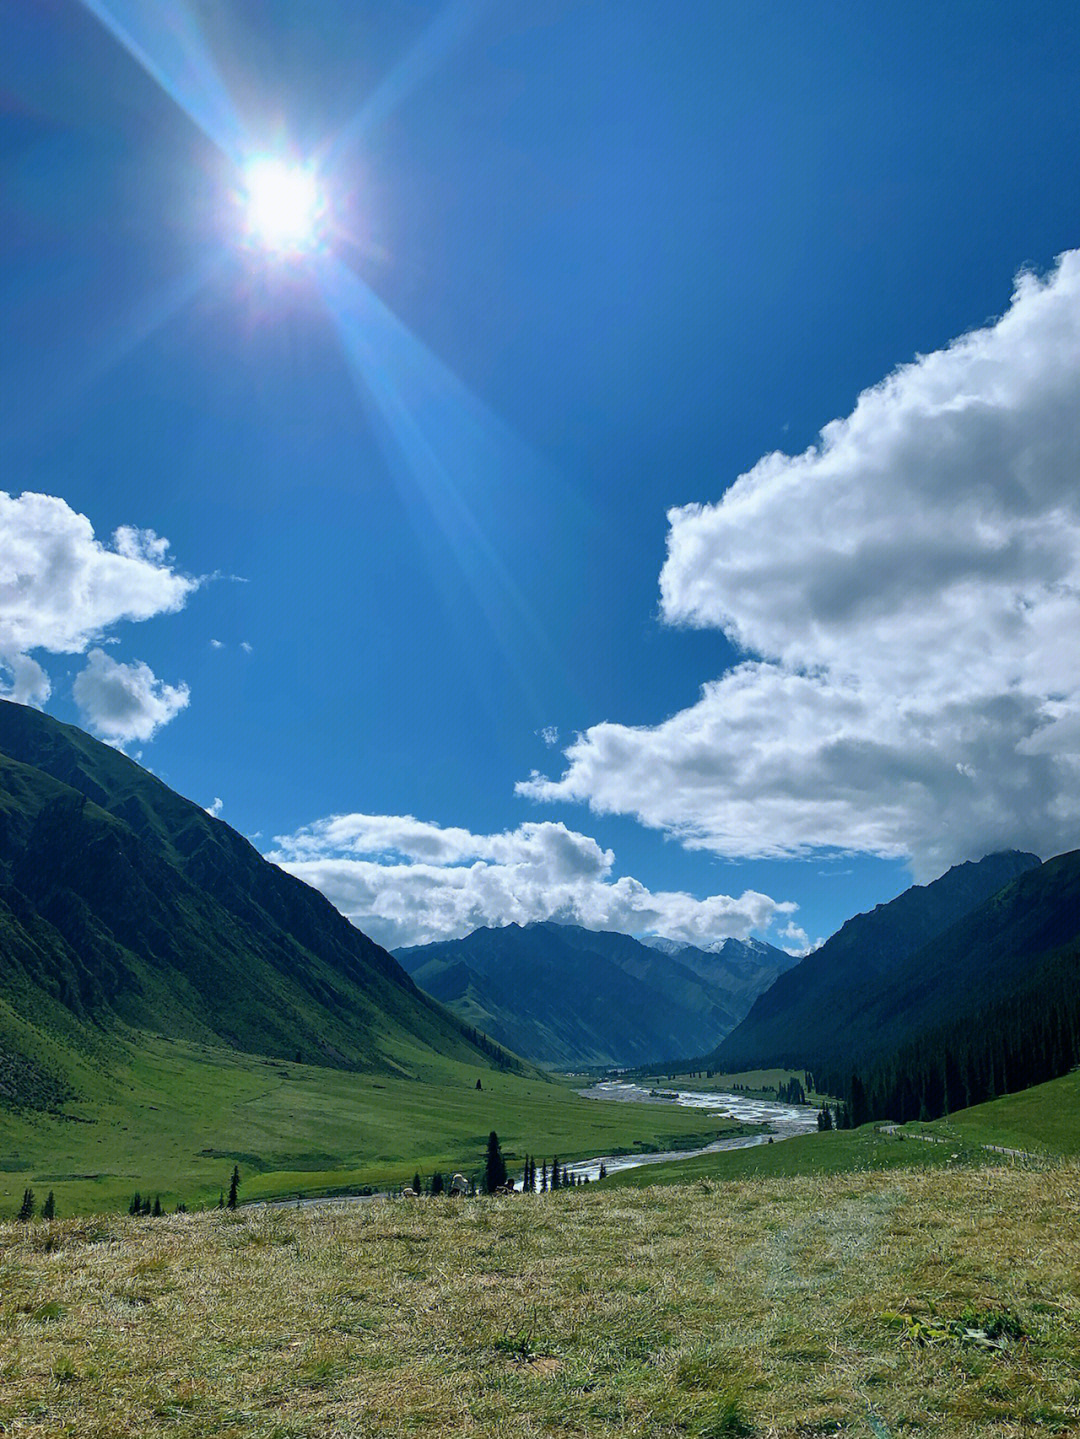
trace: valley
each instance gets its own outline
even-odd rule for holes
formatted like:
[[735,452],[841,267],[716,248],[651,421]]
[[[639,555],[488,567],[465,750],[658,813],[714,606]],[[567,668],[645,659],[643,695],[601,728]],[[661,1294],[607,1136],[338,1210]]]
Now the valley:
[[[802,960],[749,941],[694,948],[545,922],[507,926],[401,954],[412,976],[315,893],[262,858],[245,840],[117,753],[42,715],[0,704],[0,984],[0,1213],[30,1202],[32,1218],[0,1221],[0,1426],[45,1436],[404,1435],[435,1424],[486,1433],[718,1436],[982,1436],[1066,1432],[1080,1406],[1080,1295],[1072,1253],[1077,1222],[1077,856],[989,855],[853,920]],[[515,1180],[528,1156],[570,1167],[589,1186],[538,1194],[403,1198],[402,1190],[460,1170],[480,1190],[491,1135]],[[948,1097],[998,1087],[1011,1073],[1044,1080],[961,1108]],[[155,1212],[125,1215],[136,1191]],[[235,1172],[238,1208],[220,1208]]]
[[242,1169],[244,1200],[407,1185],[416,1170],[478,1173],[488,1132],[499,1132],[508,1164],[520,1166],[526,1152],[571,1161],[597,1154],[698,1148],[740,1125],[671,1105],[627,1106],[581,1099],[570,1083],[493,1071],[461,1063],[428,1064],[417,1078],[328,1070],[143,1034],[125,1065],[109,1075],[108,1085],[57,1113],[0,1112],[0,1210],[14,1211],[25,1188],[55,1192],[60,1214],[123,1209],[135,1190],[159,1195],[168,1209],[182,1202],[191,1209],[216,1204],[235,1163]]
[[618,0],[9,0],[0,24],[0,1439],[1080,1439],[1080,30],[1080,5]]

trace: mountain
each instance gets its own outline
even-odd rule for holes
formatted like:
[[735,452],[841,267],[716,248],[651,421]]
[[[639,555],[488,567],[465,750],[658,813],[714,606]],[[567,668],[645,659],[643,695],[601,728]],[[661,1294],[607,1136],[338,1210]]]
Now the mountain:
[[939,1114],[1062,1075],[1080,1060],[1080,852],[1071,852],[1024,873],[897,970],[864,1010],[866,1022],[881,1035],[882,1048],[862,1060],[864,1085],[880,1113],[909,1118]]
[[503,1044],[535,1062],[562,1067],[640,1064],[665,1057],[700,1053],[736,1024],[757,995],[792,958],[759,942],[732,941],[717,955],[681,945],[670,955],[621,933],[595,931],[549,921],[477,930],[462,939],[396,950],[396,955],[418,985]]
[[123,754],[33,709],[0,701],[0,1100],[49,1106],[71,1088],[71,1056],[105,1063],[114,1037],[138,1030],[312,1064],[407,1073],[436,1055],[517,1065],[419,990],[392,957],[344,919],[321,894],[264,859],[242,836],[175,792]]
[[[926,1017],[937,1018],[961,997],[955,975],[971,976],[978,968],[978,945],[984,941],[983,920],[967,922],[1000,891],[1041,867],[1038,856],[1011,851],[957,866],[929,885],[910,888],[894,900],[851,919],[821,947],[783,975],[759,997],[738,1027],[722,1041],[708,1061],[728,1070],[793,1064],[818,1069],[859,1063],[912,1036]],[[1024,953],[1017,934],[1011,938],[1017,954]]]
[[[730,995],[733,1007],[744,1015],[756,998],[770,987],[778,977],[799,963],[799,958],[760,940],[727,938],[702,947],[691,946],[668,940],[663,951],[706,981]],[[659,944],[646,940],[650,947],[659,948]]]

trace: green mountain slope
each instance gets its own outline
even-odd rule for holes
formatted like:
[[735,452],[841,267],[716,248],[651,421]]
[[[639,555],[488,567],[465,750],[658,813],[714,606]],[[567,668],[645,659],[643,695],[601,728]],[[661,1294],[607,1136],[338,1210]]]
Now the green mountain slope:
[[1058,857],[1023,875],[900,969],[876,999],[868,1022],[879,1023],[884,1045],[860,1063],[860,1079],[869,1112],[902,1120],[934,1117],[1065,1075],[1080,1059],[1080,851]]
[[1055,858],[1018,876],[972,913],[898,966],[864,1002],[851,1018],[877,1036],[884,1049],[946,1020],[974,1013],[1022,988],[1027,989],[1051,960],[1080,943],[1080,851]]
[[79,1066],[106,1064],[117,1036],[134,1029],[313,1064],[415,1073],[418,1055],[516,1065],[416,988],[394,959],[345,920],[320,894],[266,861],[238,834],[174,792],[125,756],[80,732],[26,707],[0,701],[0,1093],[10,1103],[45,1106],[80,1085]]
[[[719,1045],[709,1062],[727,1070],[790,1065],[822,1069],[859,1063],[913,1036],[922,1027],[950,1015],[950,1007],[972,996],[972,978],[979,964],[966,962],[987,936],[985,929],[967,931],[964,921],[1013,880],[1041,871],[1038,857],[1009,851],[956,867],[927,887],[913,887],[891,902],[848,921],[828,942],[778,979],[755,1003],[741,1024]],[[956,926],[948,945],[941,949],[936,943]],[[988,1002],[990,991],[980,987],[981,1002]]]
[[741,967],[732,941],[718,954],[677,947],[666,953],[618,932],[597,932],[552,922],[477,930],[462,939],[399,950],[396,955],[424,989],[507,1046],[537,1062],[563,1067],[611,1064],[634,1065],[669,1056],[702,1052],[736,1024],[759,992],[791,958],[759,942],[747,946]]

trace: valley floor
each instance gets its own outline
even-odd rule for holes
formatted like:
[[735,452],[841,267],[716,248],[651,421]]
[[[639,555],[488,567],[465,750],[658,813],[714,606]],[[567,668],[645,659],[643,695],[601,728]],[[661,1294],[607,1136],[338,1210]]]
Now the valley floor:
[[415,1078],[327,1069],[145,1035],[132,1035],[124,1062],[105,1075],[85,1074],[85,1098],[68,1103],[62,1116],[0,1110],[0,1214],[14,1215],[26,1186],[33,1188],[39,1205],[53,1189],[59,1215],[125,1209],[134,1191],[160,1197],[164,1207],[214,1205],[238,1163],[244,1201],[407,1184],[418,1169],[426,1181],[435,1169],[479,1174],[490,1130],[498,1132],[506,1160],[517,1175],[527,1151],[541,1160],[572,1160],[597,1154],[696,1148],[740,1126],[667,1103],[629,1106],[583,1099],[566,1083],[442,1060],[435,1064],[419,1047],[412,1061]]
[[98,1218],[0,1225],[0,1429],[18,1435],[129,1439],[241,1436],[250,1439],[319,1439],[416,1434],[697,1436],[938,1436],[943,1439],[1075,1432],[1080,1410],[1080,1166],[1069,1163],[1044,1169],[931,1169],[606,1192],[599,1188],[508,1200],[381,1201],[359,1209],[181,1215],[158,1219]]

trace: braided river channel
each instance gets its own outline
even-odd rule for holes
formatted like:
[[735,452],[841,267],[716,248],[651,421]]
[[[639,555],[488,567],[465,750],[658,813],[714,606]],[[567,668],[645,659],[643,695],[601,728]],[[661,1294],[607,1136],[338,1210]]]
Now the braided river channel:
[[634,1083],[618,1080],[607,1080],[577,1091],[584,1097],[598,1100],[676,1105],[702,1110],[707,1116],[769,1126],[766,1131],[719,1140],[698,1149],[600,1156],[569,1165],[573,1174],[598,1179],[601,1162],[609,1174],[625,1169],[733,1149],[748,1148],[817,1130],[817,1110],[811,1106],[785,1104],[728,1092],[681,1090],[663,1091],[663,1098]]

